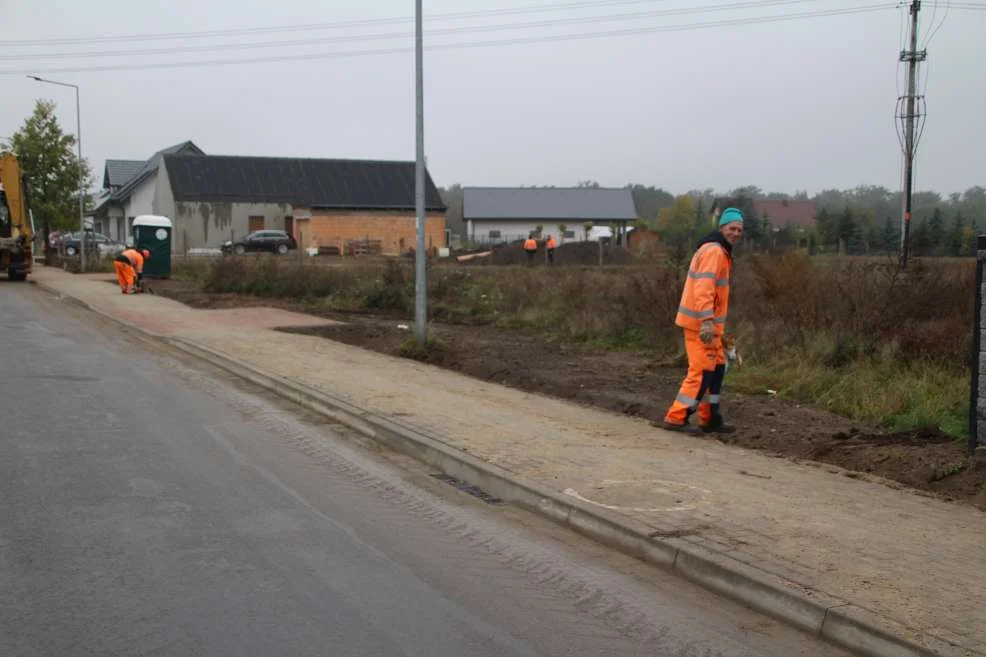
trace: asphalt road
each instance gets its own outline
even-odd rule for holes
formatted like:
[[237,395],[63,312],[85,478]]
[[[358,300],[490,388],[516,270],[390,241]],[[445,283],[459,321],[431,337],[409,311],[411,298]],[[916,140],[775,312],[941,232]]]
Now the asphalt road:
[[342,429],[125,335],[112,325],[31,286],[0,283],[0,655],[7,657],[134,656],[351,656],[410,657],[560,656],[829,657],[845,653],[509,506],[491,506],[432,478],[422,466],[360,446]]

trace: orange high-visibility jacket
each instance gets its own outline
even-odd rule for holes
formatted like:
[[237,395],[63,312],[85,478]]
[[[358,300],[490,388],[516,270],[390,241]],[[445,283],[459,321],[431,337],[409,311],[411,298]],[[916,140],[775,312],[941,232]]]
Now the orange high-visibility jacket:
[[537,242],[532,238],[528,238],[524,243],[524,249],[527,251],[537,251]]
[[549,239],[546,244],[546,248],[549,249],[555,249],[556,247],[556,242],[553,238],[549,238]]
[[144,258],[142,253],[135,249],[130,248],[123,251],[120,255],[127,259],[135,269],[136,273],[142,273],[144,262]]
[[700,245],[691,261],[675,322],[677,326],[690,330],[699,331],[704,320],[712,320],[717,334],[721,335],[724,331],[728,312],[732,258],[723,245],[718,242],[707,242]]

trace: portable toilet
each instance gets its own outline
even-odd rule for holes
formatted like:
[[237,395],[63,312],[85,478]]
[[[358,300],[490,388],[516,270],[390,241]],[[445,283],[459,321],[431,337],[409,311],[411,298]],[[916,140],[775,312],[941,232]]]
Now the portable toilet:
[[171,220],[165,216],[153,215],[140,215],[135,218],[132,225],[134,247],[138,249],[147,249],[152,256],[145,262],[143,272],[145,276],[155,278],[169,278],[171,271],[171,253],[173,226]]

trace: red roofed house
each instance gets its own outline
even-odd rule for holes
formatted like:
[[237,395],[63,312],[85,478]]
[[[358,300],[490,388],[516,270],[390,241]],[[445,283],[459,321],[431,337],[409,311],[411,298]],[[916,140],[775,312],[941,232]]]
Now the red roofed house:
[[807,228],[815,225],[816,204],[812,201],[773,200],[753,200],[754,213],[761,219],[769,220],[772,227],[776,229],[782,229],[786,227],[797,228]]

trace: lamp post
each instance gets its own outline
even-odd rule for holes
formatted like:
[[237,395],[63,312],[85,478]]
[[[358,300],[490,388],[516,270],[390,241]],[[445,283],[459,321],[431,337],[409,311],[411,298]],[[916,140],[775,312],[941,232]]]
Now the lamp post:
[[415,4],[416,32],[415,36],[416,142],[415,191],[416,203],[416,245],[415,278],[415,336],[422,347],[427,341],[427,323],[426,238],[425,178],[426,174],[424,148],[423,69],[423,31],[422,0],[416,0]]
[[55,81],[42,78],[37,76],[29,75],[29,78],[39,82],[73,88],[76,95],[77,125],[77,152],[79,171],[79,224],[81,236],[80,265],[80,271],[85,274],[86,268],[86,237],[84,219],[84,165],[82,160],[81,139],[81,117],[80,108],[79,87],[74,84]]

